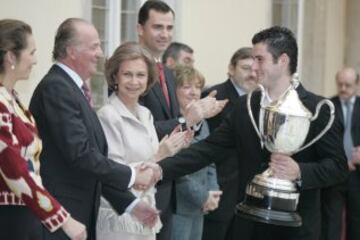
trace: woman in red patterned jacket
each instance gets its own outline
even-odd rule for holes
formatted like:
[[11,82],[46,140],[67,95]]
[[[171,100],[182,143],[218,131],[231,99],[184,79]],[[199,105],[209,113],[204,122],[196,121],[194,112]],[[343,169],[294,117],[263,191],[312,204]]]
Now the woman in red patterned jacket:
[[50,232],[61,228],[70,239],[86,239],[86,230],[84,225],[72,218],[69,214],[43,187],[39,173],[39,155],[41,151],[41,142],[39,138],[33,117],[21,104],[14,90],[14,86],[18,80],[28,79],[32,66],[36,63],[35,52],[35,45],[30,26],[23,22],[17,20],[5,19],[0,21],[0,239],[8,240],[41,240],[42,230],[41,221]]

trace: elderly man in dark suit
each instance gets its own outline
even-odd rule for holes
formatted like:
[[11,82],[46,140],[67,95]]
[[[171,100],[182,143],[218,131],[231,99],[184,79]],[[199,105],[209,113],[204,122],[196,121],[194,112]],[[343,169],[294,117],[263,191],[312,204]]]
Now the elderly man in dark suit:
[[[233,159],[222,163],[218,163],[216,166],[218,182],[223,193],[220,200],[218,209],[204,216],[204,221],[203,240],[228,240],[233,239],[232,234],[235,229],[231,228],[234,217],[234,210],[235,206],[238,202],[238,174],[237,170],[238,166],[236,152],[235,149],[224,152],[224,158]],[[257,83],[257,79],[255,71],[253,71],[252,66],[254,61],[252,55],[252,48],[246,47],[238,49],[232,56],[228,68],[228,72],[229,78],[224,82],[207,89],[203,94],[204,96],[208,95],[211,91],[216,90],[217,92],[216,98],[219,100],[228,99],[229,101],[221,113],[207,120],[211,132],[213,132],[233,109],[236,102],[240,96],[244,95],[255,87]]]
[[[349,178],[346,182],[333,187],[322,189],[322,240],[340,240],[344,232],[347,239],[351,240],[360,239],[360,149],[360,99],[357,95],[359,84],[359,74],[352,68],[347,67],[338,71],[336,75],[337,95],[331,99],[336,109],[336,113],[339,117],[342,126],[344,131],[344,137],[343,142],[350,172]],[[342,214],[345,209],[346,214],[345,225],[342,221]]]
[[[299,227],[285,227],[242,220],[236,224],[237,229],[242,230],[236,239],[249,240],[279,239],[290,240],[318,240],[320,235],[320,188],[336,184],[344,180],[348,174],[348,169],[342,144],[341,131],[339,120],[335,119],[334,123],[327,133],[315,143],[309,147],[292,156],[276,153],[271,153],[261,147],[260,140],[250,120],[246,104],[246,97],[240,97],[231,113],[213,133],[205,140],[193,145],[174,156],[164,160],[159,163],[163,170],[163,180],[168,180],[197,170],[213,162],[227,161],[231,159],[223,159],[224,153],[230,149],[236,149],[238,161],[240,200],[244,198],[246,184],[257,174],[265,170],[269,164],[275,177],[288,180],[298,180],[300,193],[300,198],[298,206],[298,211],[303,220],[303,225]],[[285,28],[277,27],[272,27],[259,32],[252,39],[255,60],[252,66],[258,77],[260,83],[266,88],[266,97],[262,99],[262,104],[265,105],[279,98],[291,84],[292,76],[295,72],[297,67],[297,44],[292,32]],[[307,109],[314,113],[318,102],[324,99],[308,91],[300,84],[296,89],[300,100]],[[317,119],[311,123],[307,139],[312,139],[325,127],[329,116],[329,110],[324,108],[320,113]],[[256,123],[259,121],[261,94],[257,91],[253,96],[251,107]]]
[[[54,46],[53,57],[56,62],[38,85],[31,100],[30,108],[36,120],[43,143],[44,150],[41,154],[42,165],[41,169],[44,185],[68,210],[71,215],[86,225],[89,232],[88,239],[95,239],[95,226],[101,193],[108,200],[119,214],[128,211],[145,224],[153,225],[157,216],[157,211],[134,197],[127,189],[133,185],[141,188],[148,187],[155,180],[151,169],[134,169],[107,158],[107,142],[96,114],[90,105],[91,96],[85,82],[95,73],[98,60],[102,55],[98,34],[94,26],[84,20],[72,18],[64,21],[58,29]],[[63,231],[59,231],[51,236],[44,230],[45,239],[65,239]]]
[[[177,125],[182,124],[191,127],[205,118],[212,117],[221,111],[227,101],[218,101],[213,97],[214,93],[207,97],[201,100],[193,102],[186,110],[182,117],[180,114],[178,102],[176,98],[173,72],[161,63],[161,57],[163,53],[171,43],[174,25],[174,12],[165,2],[157,0],[149,0],[140,8],[138,16],[138,34],[140,44],[150,52],[157,63],[159,74],[159,79],[150,91],[139,101],[150,110],[154,118],[155,127],[160,140],[166,135],[171,133]],[[167,182],[161,183],[157,186],[156,200],[157,206],[161,211],[161,219],[163,226],[156,239],[167,240],[171,239],[172,214],[175,209],[174,186],[174,182]]]

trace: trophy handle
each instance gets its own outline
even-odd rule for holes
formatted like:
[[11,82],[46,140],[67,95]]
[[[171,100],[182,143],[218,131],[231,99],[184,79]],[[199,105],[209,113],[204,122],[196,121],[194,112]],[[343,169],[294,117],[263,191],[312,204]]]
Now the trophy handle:
[[313,121],[318,117],[320,110],[323,105],[328,105],[328,106],[330,109],[330,117],[328,122],[326,126],[320,133],[320,134],[311,141],[304,146],[294,152],[295,153],[296,153],[308,147],[314,143],[322,137],[330,128],[333,123],[335,116],[335,109],[334,105],[331,101],[327,99],[324,99],[318,103],[316,108],[316,112],[315,115],[309,120]]
[[[255,121],[251,107],[251,100],[253,92],[257,89],[256,88],[254,89],[248,93],[247,98],[247,107],[249,116],[253,126],[259,138],[260,138],[261,145],[262,149],[264,145],[263,140],[263,139]],[[258,84],[257,87],[260,88],[262,95],[261,100],[261,102],[264,95],[264,87],[260,84]]]

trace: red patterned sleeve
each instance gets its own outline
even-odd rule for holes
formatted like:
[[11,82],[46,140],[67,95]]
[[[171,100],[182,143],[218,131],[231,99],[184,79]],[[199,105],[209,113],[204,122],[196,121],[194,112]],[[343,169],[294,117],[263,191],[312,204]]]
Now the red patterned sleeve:
[[[36,173],[38,169],[32,169],[30,160],[22,158],[22,154],[31,148],[35,141],[34,134],[20,119],[12,114],[2,102],[0,102],[0,174],[4,183],[11,191],[7,195],[3,195],[1,201],[5,201],[2,204],[16,205],[21,203],[21,199],[51,232],[59,228],[70,216],[68,212],[46,191],[42,185],[40,177]],[[18,137],[14,132],[21,133],[22,137]]]

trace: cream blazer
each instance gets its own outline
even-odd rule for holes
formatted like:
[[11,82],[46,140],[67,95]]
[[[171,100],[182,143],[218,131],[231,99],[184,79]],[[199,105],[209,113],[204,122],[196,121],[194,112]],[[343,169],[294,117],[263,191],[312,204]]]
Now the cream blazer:
[[[109,98],[108,102],[97,112],[108,143],[108,157],[113,160],[120,163],[135,166],[146,161],[151,161],[158,148],[159,142],[154,125],[151,112],[145,107],[138,104],[136,108],[136,116],[130,112],[120,99],[113,93]],[[125,213],[119,217],[106,200],[102,197],[97,224],[97,229],[98,233],[103,232],[119,232],[124,231],[130,233],[142,234],[145,235],[157,233],[161,227],[161,222],[151,229],[145,227],[129,214]],[[156,190],[154,187],[144,192],[131,189],[132,193],[142,200],[155,207],[155,194]]]

